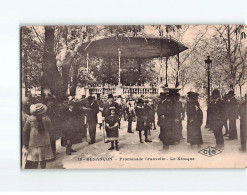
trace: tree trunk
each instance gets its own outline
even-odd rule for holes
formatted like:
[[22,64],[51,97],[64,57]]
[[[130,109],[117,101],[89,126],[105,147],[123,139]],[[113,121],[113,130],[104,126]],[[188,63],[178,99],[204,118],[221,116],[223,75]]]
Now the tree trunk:
[[23,72],[24,76],[23,74],[25,89],[25,97],[28,97],[29,93],[28,95],[29,91],[28,90],[29,86],[28,88],[27,75],[27,66],[28,68],[27,63],[27,55],[25,50],[24,52],[24,58],[22,62],[23,63],[25,64],[22,66],[22,67],[24,71]]
[[50,26],[45,26],[45,42],[44,47],[43,62],[42,69],[43,71],[41,79],[41,95],[43,98],[45,94],[44,93],[46,90],[51,92],[52,94],[56,96],[60,94],[57,93],[58,89],[58,83],[59,75],[58,70],[56,64],[56,56],[54,50],[54,39],[55,37],[54,32],[54,28]]
[[69,72],[70,74],[71,64],[73,63],[74,57],[71,57],[69,53],[68,56],[67,54],[63,64],[62,71],[62,86],[61,95],[62,93],[64,97],[65,96],[67,92],[68,88],[69,80],[70,80],[70,76]]
[[71,96],[75,96],[76,94],[76,90],[78,82],[78,73],[79,65],[77,64],[73,66],[73,79],[71,84],[70,93]]

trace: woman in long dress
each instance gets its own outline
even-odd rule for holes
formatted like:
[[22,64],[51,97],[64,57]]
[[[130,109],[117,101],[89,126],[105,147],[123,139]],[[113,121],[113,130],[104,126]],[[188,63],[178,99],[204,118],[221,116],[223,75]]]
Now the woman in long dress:
[[189,100],[187,104],[187,142],[190,143],[191,147],[196,144],[199,148],[203,143],[201,131],[201,127],[203,120],[203,113],[201,109],[199,104],[198,99],[199,94],[194,92],[189,92],[188,94]]
[[65,106],[63,109],[64,117],[64,121],[61,125],[61,130],[62,128],[61,134],[61,138],[63,141],[63,146],[66,146],[66,153],[67,155],[71,155],[72,152],[76,152],[76,151],[72,149],[72,145],[75,144],[80,143],[82,142],[83,132],[84,119],[82,113],[82,111],[80,107],[80,102],[70,101],[68,107]]

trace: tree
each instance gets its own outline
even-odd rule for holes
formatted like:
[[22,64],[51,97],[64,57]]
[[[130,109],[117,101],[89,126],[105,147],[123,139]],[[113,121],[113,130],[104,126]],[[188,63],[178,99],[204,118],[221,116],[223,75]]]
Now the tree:
[[54,31],[54,27],[50,26],[45,26],[45,33],[44,31],[45,36],[44,49],[43,58],[42,71],[43,71],[41,79],[41,94],[43,94],[45,90],[51,91],[51,93],[57,96],[60,94],[58,88],[59,90],[59,81],[58,83],[59,75],[58,70],[56,64],[56,56],[54,51],[55,37]]
[[214,26],[215,33],[212,37],[212,41],[216,44],[211,45],[211,49],[214,55],[213,55],[215,60],[214,65],[218,67],[221,71],[225,73],[225,76],[229,83],[229,86],[233,91],[238,82],[244,74],[244,70],[246,69],[246,27],[242,25],[223,25],[221,26]]
[[40,86],[40,80],[42,67],[43,57],[42,59],[43,51],[43,44],[41,40],[37,39],[35,34],[29,26],[23,26],[25,27],[21,27],[21,60],[22,80],[25,87],[25,96],[27,96],[30,88]]

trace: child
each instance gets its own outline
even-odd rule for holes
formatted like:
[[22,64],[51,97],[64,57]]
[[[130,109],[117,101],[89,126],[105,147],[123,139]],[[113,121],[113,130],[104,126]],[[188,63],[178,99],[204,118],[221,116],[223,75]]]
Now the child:
[[115,142],[116,150],[119,151],[118,143],[119,131],[118,133],[119,123],[119,117],[116,116],[116,109],[115,107],[111,107],[109,108],[110,114],[105,120],[106,127],[107,141],[110,141],[111,143],[111,147],[107,150],[113,150],[114,148],[114,140]]
[[23,144],[26,149],[28,152],[27,161],[29,161],[29,165],[25,168],[31,169],[35,169],[38,168],[38,164],[39,162],[41,167],[43,170],[46,166],[46,161],[54,158],[53,156],[51,147],[50,142],[50,137],[49,132],[53,131],[52,130],[52,126],[51,121],[48,116],[45,116],[45,112],[47,111],[47,106],[44,105],[40,103],[38,103],[30,106],[30,112],[31,116],[28,117],[23,129]]
[[136,116],[137,116],[137,120],[136,131],[139,131],[139,135],[140,143],[145,143],[142,140],[142,131],[144,131],[145,138],[145,142],[152,142],[152,141],[148,139],[148,137],[149,121],[147,120],[149,112],[146,106],[144,106],[144,102],[143,99],[138,99],[137,106],[135,110]]

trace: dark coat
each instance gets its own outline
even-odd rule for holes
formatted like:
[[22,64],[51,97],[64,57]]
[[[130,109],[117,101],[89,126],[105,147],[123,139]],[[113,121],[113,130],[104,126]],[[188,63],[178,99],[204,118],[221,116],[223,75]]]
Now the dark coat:
[[244,140],[247,140],[247,102],[243,102],[245,103],[240,104],[239,108],[240,124],[240,132],[241,144],[245,143],[246,146],[246,141]]
[[108,116],[105,121],[105,123],[109,124],[109,126],[108,128],[106,125],[106,133],[108,138],[114,138],[119,137],[119,134],[118,127],[110,128],[109,127],[113,127],[115,124],[119,122],[119,118],[116,116]]
[[211,101],[210,108],[210,128],[213,130],[217,130],[223,126],[225,119],[225,105],[223,100],[219,99],[215,101],[213,101],[215,100]]
[[155,115],[156,109],[154,104],[151,104],[151,108],[150,121],[154,123],[155,119]]
[[174,136],[175,141],[180,141],[180,139],[182,136],[182,123],[183,111],[183,107],[181,102],[179,101],[175,101],[174,103],[173,101],[172,107],[172,111],[173,123],[172,128],[174,129],[172,129]]
[[111,113],[110,112],[109,108],[111,107],[115,107],[116,109],[116,116],[120,118],[120,107],[117,102],[114,102],[110,105],[108,101],[107,103],[105,103],[102,114],[104,118],[105,116],[105,118],[109,116],[110,116]]
[[223,117],[224,115],[224,119],[226,122],[229,118],[229,102],[227,98],[228,97],[223,97],[223,100],[222,98],[224,105],[224,114]]
[[137,122],[136,129],[137,131],[141,131],[145,130],[146,126],[147,116],[146,118],[144,106],[137,106],[135,110],[135,111],[137,118]]
[[83,112],[81,111],[79,106],[75,106],[73,110],[69,110],[68,108],[64,108],[63,111],[66,117],[66,118],[61,124],[61,134],[62,140],[67,141],[65,140],[70,140],[72,144],[81,143],[82,141],[83,130],[84,122]]
[[194,102],[190,100],[189,100],[187,104],[187,142],[193,144],[203,144],[201,131],[201,127],[203,120],[203,113],[200,107],[198,102]]
[[151,129],[151,125],[152,121],[153,113],[152,107],[146,104],[145,106],[144,104],[144,116],[146,119],[146,124],[145,128],[146,130],[150,130]]
[[159,102],[157,111],[158,117],[158,124],[160,127],[160,133],[159,137],[161,141],[162,141],[164,145],[172,145],[174,142],[174,138],[172,130],[173,119],[172,114],[172,106],[170,101],[165,100]]
[[55,105],[54,105],[50,107],[49,106],[47,111],[46,114],[50,119],[52,123],[53,129],[50,133],[50,139],[52,140],[56,140],[60,138],[61,134],[60,126],[61,120],[59,114],[59,107]]
[[163,126],[166,125],[170,126],[172,125],[167,123],[171,123],[172,118],[171,115],[172,111],[171,102],[170,102],[166,100],[162,101],[160,101],[158,105],[157,111],[158,119],[158,124],[159,126]]
[[230,120],[233,120],[238,118],[238,105],[239,107],[238,102],[238,100],[234,97],[232,98],[228,101],[227,107],[228,105],[228,116]]
[[88,108],[92,109],[90,110],[85,112],[87,115],[87,123],[97,123],[97,115],[99,111],[99,107],[96,101],[94,101],[90,104],[87,100],[85,103],[85,107]]

